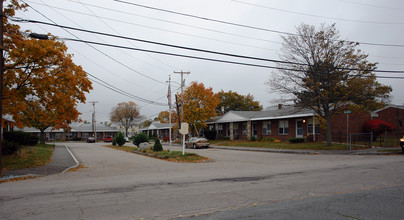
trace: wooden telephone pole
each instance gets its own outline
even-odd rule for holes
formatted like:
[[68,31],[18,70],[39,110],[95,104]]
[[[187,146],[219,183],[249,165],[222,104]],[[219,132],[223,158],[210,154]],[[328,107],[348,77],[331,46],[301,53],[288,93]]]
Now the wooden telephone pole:
[[93,112],[92,121],[93,129],[95,143],[97,141],[96,130],[96,124],[95,109],[95,104],[99,102],[97,101],[92,101],[88,103],[92,103],[93,105]]
[[2,118],[3,112],[3,85],[4,65],[4,59],[3,55],[4,51],[3,34],[4,21],[3,2],[3,0],[0,0],[0,13],[1,17],[0,34],[0,177],[2,177],[2,144],[3,134]]
[[181,74],[181,118],[178,120],[181,120],[182,123],[183,117],[183,90],[184,84],[183,75],[186,74],[190,74],[190,72],[186,72],[180,71],[182,72],[176,72],[174,71],[175,74]]

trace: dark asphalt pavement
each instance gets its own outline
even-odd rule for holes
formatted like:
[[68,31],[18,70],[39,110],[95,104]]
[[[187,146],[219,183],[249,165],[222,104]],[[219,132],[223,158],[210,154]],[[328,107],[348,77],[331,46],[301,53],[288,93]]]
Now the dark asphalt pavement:
[[76,161],[70,153],[68,149],[65,145],[56,145],[53,153],[52,160],[49,164],[44,166],[26,169],[14,170],[7,170],[3,171],[3,179],[5,179],[17,177],[29,175],[34,176],[39,176],[50,175],[62,172],[71,167],[78,165]]
[[402,186],[370,190],[365,190],[358,192],[347,194],[340,194],[322,197],[316,197],[300,200],[275,204],[257,205],[259,206],[225,211],[201,216],[197,216],[190,218],[181,218],[181,220],[188,219],[192,220],[235,219],[262,220],[267,219],[339,219],[343,220],[362,219],[385,219],[396,220],[403,219],[404,213],[404,190]]
[[[26,169],[16,170],[7,170],[3,171],[3,179],[5,179],[28,175],[35,176],[39,176],[50,175],[62,172],[71,167],[78,166],[78,161],[77,163],[68,149],[65,145],[56,145],[53,156],[52,155],[52,160],[49,164],[44,166]],[[374,148],[362,150],[344,151],[326,151],[304,150],[296,150],[278,149],[256,148],[241,147],[221,146],[217,146],[211,145],[211,148],[225,149],[230,150],[255,151],[263,152],[282,153],[305,154],[347,154],[360,155],[391,154],[387,152],[378,152],[379,148]],[[174,146],[180,146],[179,144]]]

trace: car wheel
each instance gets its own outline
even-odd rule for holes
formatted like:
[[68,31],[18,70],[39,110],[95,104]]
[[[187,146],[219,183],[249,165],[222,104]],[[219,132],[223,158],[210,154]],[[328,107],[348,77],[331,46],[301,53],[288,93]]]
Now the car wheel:
[[402,148],[402,152],[404,155],[404,146],[400,147]]
[[196,149],[196,144],[193,144],[193,148]]

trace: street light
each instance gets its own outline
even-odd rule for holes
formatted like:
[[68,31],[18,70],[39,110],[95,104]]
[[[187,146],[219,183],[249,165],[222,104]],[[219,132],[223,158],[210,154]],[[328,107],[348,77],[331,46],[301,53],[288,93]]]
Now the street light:
[[49,40],[49,36],[44,34],[30,33],[28,36],[35,39],[45,40]]

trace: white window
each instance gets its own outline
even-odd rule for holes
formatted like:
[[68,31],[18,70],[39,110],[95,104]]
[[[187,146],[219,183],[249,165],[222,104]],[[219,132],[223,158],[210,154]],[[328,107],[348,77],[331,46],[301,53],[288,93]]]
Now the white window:
[[278,133],[281,135],[287,135],[288,133],[288,120],[279,120],[278,123]]
[[262,134],[265,135],[271,135],[271,121],[264,121],[262,125]]
[[[309,134],[313,134],[313,118],[309,118],[308,120],[307,133]],[[314,124],[315,131],[314,129],[315,133],[315,134],[319,134],[320,132],[319,120],[317,120],[319,119],[315,120],[315,126]]]
[[82,138],[88,138],[89,137],[88,133],[82,133]]

